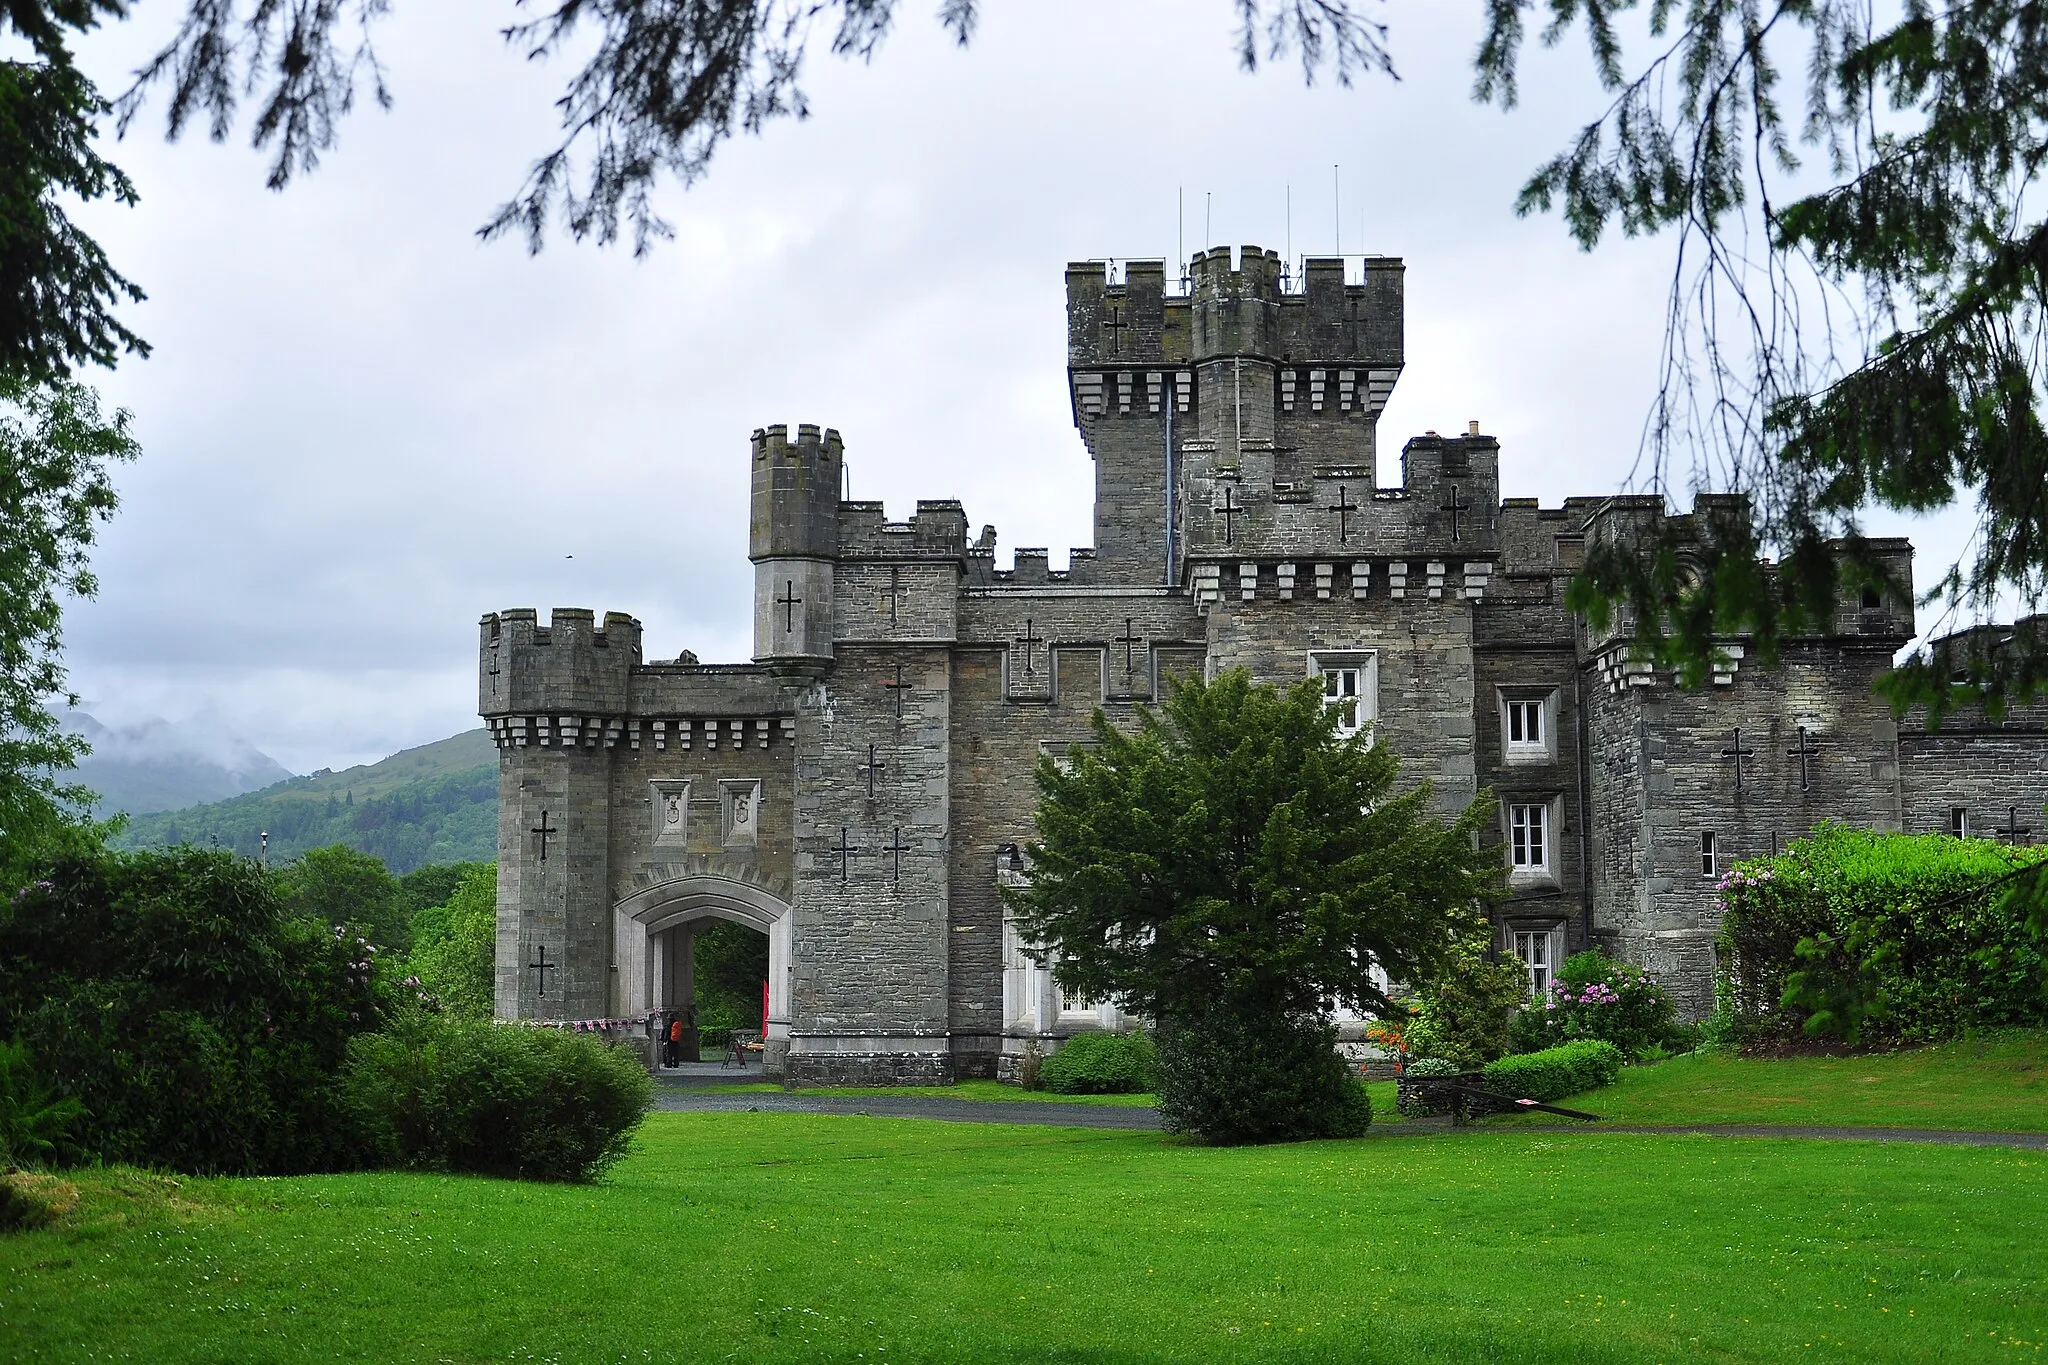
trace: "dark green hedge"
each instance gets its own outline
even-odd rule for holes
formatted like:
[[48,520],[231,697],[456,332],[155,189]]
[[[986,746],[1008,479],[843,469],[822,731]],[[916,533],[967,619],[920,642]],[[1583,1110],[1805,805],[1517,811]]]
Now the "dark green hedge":
[[2048,848],[2013,848],[1987,840],[1875,833],[1830,825],[1791,845],[1782,856],[1742,862],[1723,879],[1720,895],[1724,913],[1718,944],[1723,970],[1719,1007],[1738,1041],[1761,1041],[1808,1033],[1886,1041],[1940,1041],[1980,1028],[2048,1025],[2042,941],[2022,910],[2001,894],[2014,872],[2048,858]]
[[1627,1059],[1624,1053],[1612,1044],[1601,1040],[1583,1039],[1541,1051],[1509,1056],[1488,1064],[1484,1071],[1484,1089],[1513,1099],[1528,1099],[1548,1103],[1613,1083]]
[[1040,1079],[1043,1090],[1064,1094],[1138,1094],[1153,1091],[1158,1083],[1156,1049],[1149,1035],[1139,1032],[1121,1034],[1093,1032],[1073,1036],[1041,1064]]

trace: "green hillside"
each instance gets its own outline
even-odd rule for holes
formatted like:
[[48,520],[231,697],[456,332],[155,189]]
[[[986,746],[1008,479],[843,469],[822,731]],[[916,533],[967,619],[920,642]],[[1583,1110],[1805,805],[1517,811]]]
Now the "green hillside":
[[399,876],[426,864],[496,859],[498,759],[486,732],[478,729],[337,773],[325,770],[212,804],[133,817],[115,843],[124,848],[212,842],[252,856],[259,851],[259,832],[268,830],[273,863],[310,849],[340,842],[380,858]]

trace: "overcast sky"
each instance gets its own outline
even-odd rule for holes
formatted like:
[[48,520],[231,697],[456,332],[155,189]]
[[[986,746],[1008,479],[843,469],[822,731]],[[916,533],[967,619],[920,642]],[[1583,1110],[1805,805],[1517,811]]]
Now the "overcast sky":
[[[140,208],[92,212],[92,229],[151,298],[129,314],[156,352],[102,379],[109,398],[133,410],[145,455],[121,476],[124,504],[95,555],[103,590],[67,621],[73,684],[104,719],[213,713],[297,772],[364,761],[474,726],[474,626],[489,609],[570,605],[631,612],[645,623],[648,656],[748,657],[747,434],[768,422],[815,422],[844,432],[854,492],[907,516],[916,497],[961,497],[972,525],[996,524],[1001,550],[1088,544],[1092,473],[1064,394],[1063,264],[1078,258],[1166,257],[1210,243],[1288,248],[1298,255],[1334,249],[1332,166],[1342,166],[1342,246],[1406,258],[1408,366],[1381,423],[1384,483],[1407,436],[1475,421],[1502,441],[1503,495],[1543,498],[1614,491],[1628,475],[1655,375],[1669,243],[1613,243],[1581,255],[1554,218],[1515,219],[1510,205],[1522,180],[1595,106],[1579,47],[1535,57],[1513,115],[1469,102],[1478,0],[1388,6],[1401,80],[1304,89],[1296,64],[1240,72],[1226,0],[996,0],[963,52],[914,0],[870,67],[816,54],[807,81],[814,117],[725,145],[705,183],[661,196],[678,236],[644,259],[557,239],[539,257],[473,235],[554,134],[551,102],[568,70],[519,60],[494,35],[512,11],[400,0],[379,38],[397,106],[359,109],[316,174],[274,194],[246,140],[164,142],[149,118],[112,152],[140,187]],[[86,42],[86,64],[110,92],[184,8],[170,0]],[[1923,583],[1956,537],[1936,526],[1921,533]]]

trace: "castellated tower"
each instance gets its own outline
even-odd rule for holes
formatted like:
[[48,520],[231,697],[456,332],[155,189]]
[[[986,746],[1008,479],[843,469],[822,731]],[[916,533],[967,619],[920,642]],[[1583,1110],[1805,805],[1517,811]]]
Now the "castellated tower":
[[754,658],[761,662],[828,662],[832,657],[833,567],[839,544],[838,516],[843,475],[843,448],[839,432],[804,423],[791,443],[785,426],[772,426],[753,432],[749,555],[755,566],[754,619]]
[[623,613],[607,613],[600,628],[590,610],[558,608],[544,627],[531,609],[486,615],[480,626],[480,712],[499,737],[501,753],[495,1011],[502,1018],[586,1018],[611,1013],[612,907],[609,868],[612,812],[612,746],[622,731],[641,657],[641,624]]
[[[1348,283],[1342,258],[1309,258],[1299,281],[1286,281],[1277,252],[1215,248],[1193,257],[1185,293],[1169,295],[1162,261],[1130,261],[1119,285],[1100,261],[1067,267],[1069,379],[1074,419],[1096,463],[1095,557],[1090,569],[1101,582],[1185,584],[1190,554],[1260,543],[1278,551],[1322,537],[1321,499],[1364,500],[1373,491],[1377,420],[1404,365],[1404,266],[1396,257],[1367,258],[1361,283]],[[1228,515],[1213,517],[1211,497]]]

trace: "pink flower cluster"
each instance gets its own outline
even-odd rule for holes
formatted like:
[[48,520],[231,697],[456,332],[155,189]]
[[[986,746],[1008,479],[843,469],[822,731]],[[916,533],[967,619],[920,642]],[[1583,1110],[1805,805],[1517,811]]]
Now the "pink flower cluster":
[[1767,865],[1760,868],[1752,869],[1742,866],[1737,866],[1722,877],[1717,884],[1717,889],[1724,892],[1733,889],[1768,885],[1775,880],[1775,869]]
[[1599,981],[1590,984],[1575,996],[1569,987],[1558,986],[1553,1008],[1569,1005],[1610,1005],[1620,1003],[1620,996],[1607,982]]

